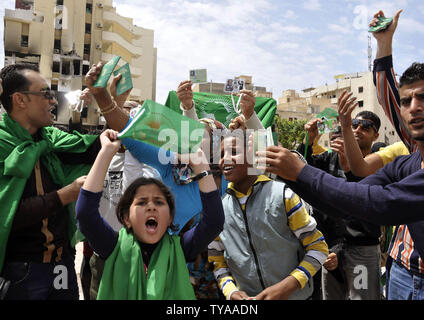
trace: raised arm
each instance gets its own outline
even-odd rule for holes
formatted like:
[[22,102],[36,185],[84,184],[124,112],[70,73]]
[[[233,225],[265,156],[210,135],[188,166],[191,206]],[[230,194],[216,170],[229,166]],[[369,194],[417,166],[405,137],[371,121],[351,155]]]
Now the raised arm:
[[[393,23],[386,30],[379,32],[373,34],[377,41],[377,46],[378,46],[376,58],[374,62],[374,81],[377,91],[377,97],[386,115],[391,122],[399,136],[410,151],[416,150],[416,144],[410,137],[408,131],[404,125],[400,113],[400,107],[399,86],[396,79],[393,67],[392,46],[393,37],[397,27],[400,15],[403,10],[399,10],[395,15],[393,19]],[[384,12],[380,11],[374,15],[374,18],[369,25],[372,26],[377,22],[379,14],[384,17]]]
[[[377,41],[377,50],[376,59],[382,58],[387,56],[392,55],[392,45],[393,37],[397,27],[399,18],[403,10],[400,10],[394,15],[392,24],[385,30],[383,31],[372,33]],[[375,26],[378,22],[378,16],[385,17],[384,13],[381,9],[380,11],[376,13],[370,23],[370,26]]]
[[180,108],[183,112],[183,115],[188,117],[194,120],[198,121],[199,119],[196,112],[195,105],[193,98],[192,83],[190,80],[185,80],[180,83],[178,87],[176,92],[177,96],[180,101]]
[[[203,209],[202,210],[203,214],[201,220],[195,227],[184,233],[181,240],[181,243],[187,260],[190,261],[196,257],[199,253],[207,248],[208,244],[212,242],[221,232],[223,230],[224,218],[224,213],[221,199],[219,191],[211,174],[208,175],[199,179],[198,182]],[[210,168],[206,157],[201,149],[199,149],[197,156],[191,155],[190,164],[194,170],[194,174],[197,175],[210,170]]]
[[99,153],[84,183],[76,205],[77,220],[81,231],[89,242],[94,251],[99,254],[102,258],[107,258],[113,250],[118,239],[118,235],[104,219],[100,216],[99,209],[99,204],[101,196],[103,190],[104,180],[111,161],[113,157],[120,148],[120,142],[117,138],[117,132],[112,130],[106,130],[100,137],[102,144],[102,148]]
[[351,116],[352,112],[358,104],[356,101],[356,97],[352,97],[352,93],[348,93],[345,89],[338,100],[338,108],[339,118],[342,130],[344,141],[345,154],[349,163],[350,169],[355,176],[364,177],[376,172],[380,168],[384,166],[380,156],[372,154],[364,158],[359,146],[354,136],[352,128],[352,118]]
[[85,78],[85,82],[88,88],[89,88],[97,103],[110,128],[117,131],[121,131],[127,123],[130,118],[122,108],[118,107],[117,102],[114,101],[106,89],[107,88],[95,88],[94,84],[98,77],[101,71],[103,65],[100,61],[97,65],[93,65],[87,74]]

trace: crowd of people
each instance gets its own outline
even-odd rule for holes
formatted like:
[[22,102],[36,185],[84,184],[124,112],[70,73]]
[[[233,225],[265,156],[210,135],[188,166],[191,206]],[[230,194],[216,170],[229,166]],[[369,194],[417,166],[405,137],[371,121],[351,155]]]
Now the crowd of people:
[[[0,123],[0,300],[78,300],[79,293],[75,262],[75,244],[84,241],[84,256],[80,275],[85,300],[183,300],[187,299],[268,300],[419,300],[424,299],[424,224],[421,212],[424,202],[422,189],[424,161],[424,63],[414,63],[403,73],[398,84],[393,68],[392,43],[401,13],[400,9],[386,30],[374,34],[379,47],[374,64],[374,80],[379,101],[402,141],[376,150],[372,147],[378,139],[381,120],[374,112],[364,111],[352,116],[357,104],[354,94],[345,91],[338,98],[338,129],[330,134],[330,150],[316,152],[315,143],[319,140],[318,119],[312,119],[305,126],[307,136],[295,151],[271,145],[265,150],[256,150],[254,138],[247,133],[264,128],[254,109],[256,96],[247,89],[239,92],[241,114],[232,121],[228,128],[215,119],[198,119],[190,81],[182,81],[176,90],[183,115],[204,124],[205,132],[199,149],[188,156],[167,151],[170,161],[164,164],[159,158],[160,148],[133,138],[118,139],[118,133],[128,127],[142,106],[128,99],[130,90],[117,96],[116,84],[120,76],[115,76],[109,89],[93,86],[104,64],[93,65],[85,77],[86,93],[95,99],[107,124],[100,134],[84,134],[76,130],[71,133],[54,127],[53,114],[57,101],[47,82],[36,66],[29,64],[12,64],[0,70],[1,102],[5,112]],[[378,11],[369,25],[374,26],[385,13]]]

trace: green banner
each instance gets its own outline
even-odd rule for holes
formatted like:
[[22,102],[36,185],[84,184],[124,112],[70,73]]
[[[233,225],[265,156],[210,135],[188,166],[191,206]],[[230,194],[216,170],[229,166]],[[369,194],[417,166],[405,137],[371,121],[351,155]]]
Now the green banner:
[[126,138],[132,138],[152,145],[183,154],[196,152],[202,140],[204,131],[205,125],[182,115],[164,106],[150,100],[146,100],[132,121],[117,137],[121,139]]
[[[228,127],[232,119],[238,116],[234,109],[231,97],[230,95],[222,95],[207,93],[194,92],[193,95],[194,95],[193,99],[195,103],[196,111],[199,118],[213,118],[219,121]],[[271,98],[256,97],[256,103],[254,109],[265,128],[272,126],[277,107],[277,101]],[[180,102],[175,91],[170,91],[165,105],[175,111],[181,114],[182,112],[180,108]],[[239,97],[234,97],[234,102],[237,103]]]

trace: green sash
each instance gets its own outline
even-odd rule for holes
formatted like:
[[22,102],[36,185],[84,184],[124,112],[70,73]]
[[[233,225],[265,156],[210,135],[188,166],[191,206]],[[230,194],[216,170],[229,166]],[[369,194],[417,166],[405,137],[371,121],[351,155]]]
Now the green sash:
[[[0,122],[0,246],[0,272],[3,265],[7,243],[16,210],[20,202],[23,191],[36,163],[39,159],[48,171],[52,178],[54,183],[62,187],[71,183],[77,178],[88,173],[91,165],[63,165],[55,153],[56,152],[84,153],[97,137],[92,135],[69,134],[53,127],[40,128],[41,140],[35,143],[29,132],[4,113]],[[83,238],[77,227],[74,210],[75,203],[68,205],[69,217],[69,228],[71,242],[73,246]]]
[[111,255],[107,258],[104,269],[103,274],[98,293],[98,300],[191,300],[195,299],[194,291],[189,279],[189,275],[181,245],[179,236],[171,236],[166,232],[164,236],[153,252],[148,268],[147,279],[145,271],[140,247],[138,242],[133,235],[122,228],[119,233],[118,241]]

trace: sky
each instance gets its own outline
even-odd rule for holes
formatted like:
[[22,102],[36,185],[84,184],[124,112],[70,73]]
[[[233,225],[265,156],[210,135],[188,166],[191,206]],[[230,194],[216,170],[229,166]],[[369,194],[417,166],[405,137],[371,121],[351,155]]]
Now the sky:
[[[154,45],[158,49],[157,78],[156,86],[157,90],[156,101],[164,104],[170,90],[175,90],[181,81],[189,78],[189,70],[206,68],[208,81],[221,82],[239,75],[252,75],[254,85],[266,87],[268,91],[273,92],[274,99],[278,100],[284,90],[292,89],[299,90],[334,83],[334,75],[368,71],[368,24],[374,14],[381,8],[387,16],[393,16],[398,9],[403,9],[394,41],[394,69],[399,75],[414,61],[424,62],[424,23],[422,19],[424,15],[424,0],[394,0],[390,1],[366,0],[246,0],[242,1],[230,0],[113,0],[114,6],[119,14],[132,18],[137,26],[154,30]],[[0,6],[0,18],[3,18],[5,8],[14,8],[14,0],[2,0]],[[4,62],[4,45],[0,42],[0,67]],[[376,41],[372,37],[372,57],[376,52]],[[0,33],[3,34],[3,23],[0,23]]]

